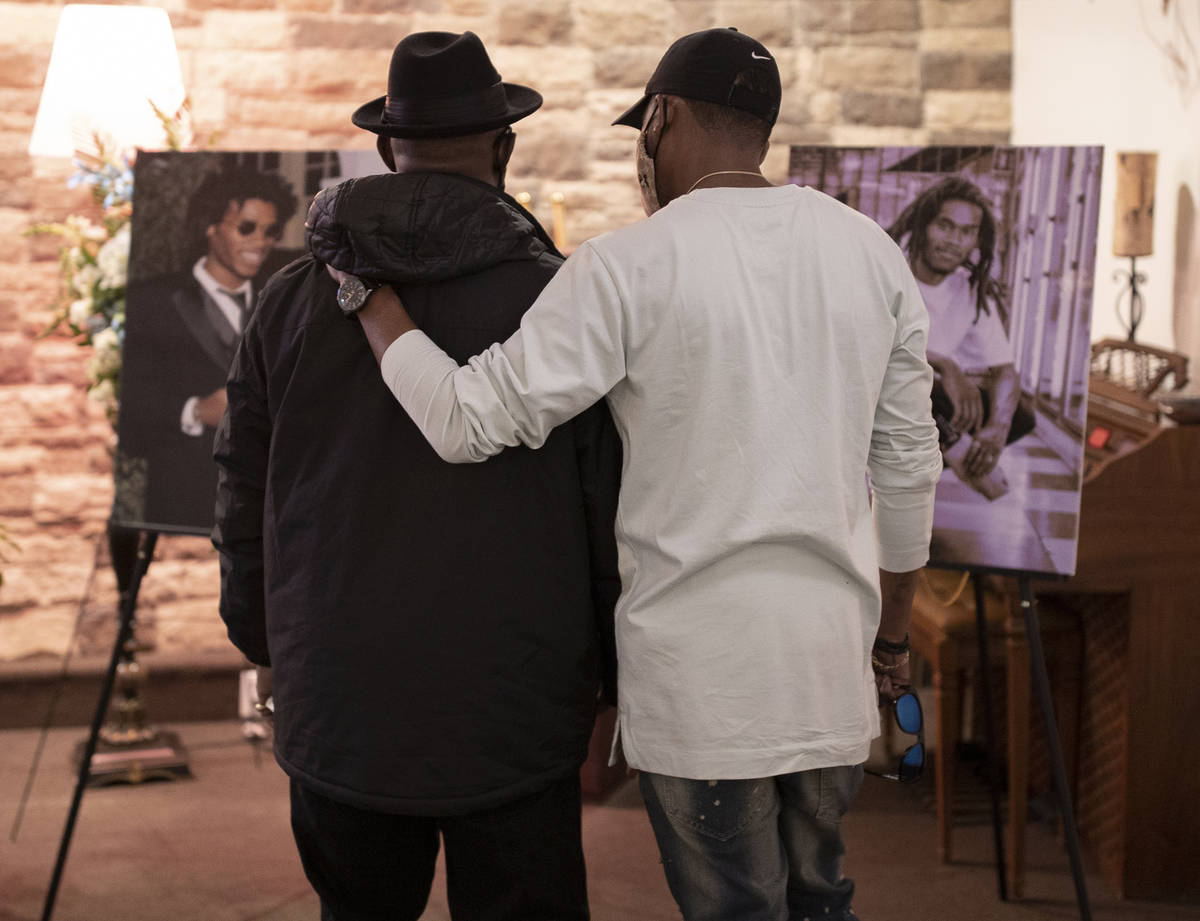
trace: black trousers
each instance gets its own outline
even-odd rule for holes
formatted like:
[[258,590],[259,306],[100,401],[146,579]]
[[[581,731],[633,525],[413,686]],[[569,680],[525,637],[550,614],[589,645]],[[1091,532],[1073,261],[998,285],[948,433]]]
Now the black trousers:
[[589,915],[581,837],[579,778],[576,773],[543,791],[493,809],[467,815],[443,817],[404,816],[366,811],[331,800],[291,781],[292,827],[304,870],[322,903],[322,921],[417,921],[425,908],[432,884],[440,836],[445,846],[448,903],[453,921],[587,921]]

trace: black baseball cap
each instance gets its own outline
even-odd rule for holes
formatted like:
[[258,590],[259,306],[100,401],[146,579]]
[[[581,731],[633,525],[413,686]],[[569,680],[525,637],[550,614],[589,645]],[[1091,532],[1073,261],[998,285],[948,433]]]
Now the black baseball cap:
[[[777,118],[781,97],[781,84],[776,60],[761,43],[733,28],[703,30],[684,36],[673,43],[663,56],[645,88],[645,96],[612,123],[641,129],[645,112],[651,98],[657,94],[666,94],[733,107],[747,112],[773,125]],[[771,90],[764,95],[734,84],[737,78],[745,70],[761,70]]]

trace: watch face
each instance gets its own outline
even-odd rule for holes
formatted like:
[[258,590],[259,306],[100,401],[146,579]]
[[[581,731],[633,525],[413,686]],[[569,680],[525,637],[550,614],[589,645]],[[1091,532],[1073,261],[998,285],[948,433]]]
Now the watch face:
[[366,300],[368,292],[366,287],[360,279],[354,276],[346,276],[339,287],[337,295],[338,305],[344,313],[350,314],[355,312],[362,307]]

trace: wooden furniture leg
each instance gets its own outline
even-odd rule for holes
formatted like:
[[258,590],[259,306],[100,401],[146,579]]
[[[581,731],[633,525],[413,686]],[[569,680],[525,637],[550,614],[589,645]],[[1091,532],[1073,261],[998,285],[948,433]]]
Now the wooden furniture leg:
[[940,651],[939,666],[934,673],[934,683],[936,706],[937,746],[934,760],[937,804],[938,838],[938,856],[942,863],[949,863],[952,859],[953,795],[955,779],[956,756],[961,724],[961,698],[960,671],[953,643],[946,643]]
[[1020,899],[1023,895],[1026,816],[1028,805],[1028,770],[1030,747],[1030,706],[1031,684],[1030,654],[1018,603],[1014,599],[1010,601],[1005,629],[1006,641],[1006,655],[1009,823],[1007,849],[1008,890],[1011,898]]

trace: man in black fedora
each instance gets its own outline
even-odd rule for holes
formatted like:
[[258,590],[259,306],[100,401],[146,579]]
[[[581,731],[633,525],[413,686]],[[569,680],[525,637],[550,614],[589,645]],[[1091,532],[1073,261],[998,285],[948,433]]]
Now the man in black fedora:
[[[917,572],[927,559],[940,457],[930,403],[932,373],[924,354],[929,319],[903,253],[877,224],[814,189],[771,185],[760,170],[782,96],[778,69],[770,49],[734,29],[709,29],[680,38],[665,53],[641,97],[616,123],[639,129],[635,155],[648,219],[585,242],[544,290],[513,336],[462,363],[420,332],[425,321],[401,309],[413,296],[385,285],[359,315],[389,387],[443,458],[494,463],[516,444],[538,445],[578,411],[604,395],[620,429],[626,452],[619,507],[622,593],[615,616],[620,665],[619,742],[639,779],[672,893],[688,921],[852,919],[853,882],[843,875],[841,820],[857,792],[872,739],[879,731],[878,701],[901,699],[908,676],[907,627]],[[911,747],[918,768],[924,749],[916,739]]]
[[[526,921],[588,918],[580,828],[579,769],[586,755],[599,693],[614,695],[613,608],[619,589],[613,531],[621,447],[606,407],[601,403],[560,429],[538,450],[521,448],[478,468],[443,464],[381,382],[355,315],[371,288],[386,280],[397,287],[441,346],[464,359],[511,332],[562,261],[542,227],[501,189],[514,138],[510,124],[536,111],[542,99],[533,89],[502,82],[474,34],[423,33],[407,36],[394,50],[386,95],[357,109],[352,121],[379,136],[378,150],[393,173],[351,180],[316,197],[306,224],[312,252],[272,277],[241,343],[228,383],[228,405],[215,446],[220,473],[214,541],[222,562],[221,612],[233,641],[273,683],[276,758],[291,778],[292,824],[302,862],[328,919],[418,919],[427,903],[440,841],[444,844],[450,910],[455,921]],[[352,272],[336,284],[325,262]]]

